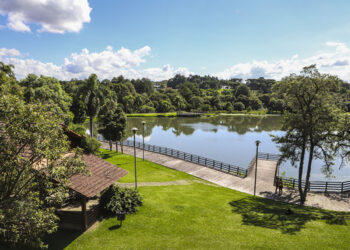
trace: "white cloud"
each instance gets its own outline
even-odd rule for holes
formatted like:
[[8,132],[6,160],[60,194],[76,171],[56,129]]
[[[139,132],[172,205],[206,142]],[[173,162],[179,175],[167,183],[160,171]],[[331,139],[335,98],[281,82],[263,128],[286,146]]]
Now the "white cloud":
[[[107,46],[106,49],[100,52],[90,52],[87,48],[78,53],[74,53],[64,59],[63,65],[57,65],[53,63],[46,63],[33,59],[24,57],[18,50],[12,49],[0,48],[0,60],[7,64],[13,64],[15,67],[15,72],[18,79],[26,77],[29,73],[40,74],[51,76],[64,80],[69,80],[72,78],[84,79],[94,72],[98,75],[100,79],[110,79],[116,76],[122,75],[127,78],[132,79],[145,77],[156,81],[168,79],[172,77],[176,74],[181,74],[187,76],[194,73],[183,67],[175,68],[168,64],[161,67],[141,68],[142,65],[146,63],[146,58],[150,56],[151,50],[150,46],[145,46],[139,49],[133,51],[123,47],[116,51],[112,46]],[[271,78],[278,80],[292,73],[299,73],[304,66],[316,64],[320,72],[337,75],[344,80],[350,81],[350,50],[345,43],[328,42],[326,45],[327,50],[317,52],[313,56],[302,58],[297,54],[288,59],[282,59],[274,62],[266,61],[254,61],[237,64],[215,75],[222,79],[239,78],[245,79],[262,77]]]
[[87,0],[9,0],[0,0],[0,15],[7,15],[7,27],[12,30],[24,32],[30,32],[31,30],[29,24],[37,24],[41,26],[38,32],[66,33],[64,32],[79,32],[82,28],[84,23],[90,22],[90,15],[91,9]]
[[285,76],[287,76],[292,73],[299,73],[304,66],[308,66],[312,64],[316,64],[320,72],[337,75],[344,80],[350,81],[350,50],[345,43],[333,42],[327,42],[326,45],[328,50],[315,53],[313,56],[302,58],[298,55],[294,55],[289,59],[282,59],[274,62],[264,61],[257,61],[255,60],[251,62],[241,63],[235,65],[221,72],[216,74],[220,78],[226,79],[235,78],[241,78],[245,79],[262,77],[271,78],[278,80]]
[[116,51],[114,51],[112,46],[107,46],[106,49],[100,52],[91,52],[87,49],[83,49],[80,53],[74,53],[69,57],[64,59],[64,64],[60,65],[56,65],[52,63],[44,63],[33,59],[15,58],[22,54],[17,50],[4,48],[0,49],[0,58],[5,64],[14,64],[16,77],[19,79],[26,77],[29,73],[40,74],[51,76],[64,80],[69,80],[73,78],[77,78],[82,79],[88,77],[91,73],[96,73],[100,79],[110,79],[116,76],[122,75],[127,78],[132,79],[145,77],[154,80],[163,80],[171,78],[176,74],[188,75],[193,74],[186,68],[181,68],[175,69],[168,64],[158,68],[153,68],[139,69],[139,65],[146,62],[145,57],[150,55],[151,49],[148,45],[133,51],[123,47]]
[[19,51],[15,49],[0,48],[0,60],[3,57],[12,57],[21,56],[21,55],[20,51]]
[[177,69],[175,69],[168,64],[167,64],[160,68],[150,68],[139,71],[140,77],[144,77],[157,81],[168,79],[169,79],[176,75],[176,74],[180,74],[185,76],[189,76],[189,75],[194,73],[192,72],[190,72],[187,68],[181,67]]

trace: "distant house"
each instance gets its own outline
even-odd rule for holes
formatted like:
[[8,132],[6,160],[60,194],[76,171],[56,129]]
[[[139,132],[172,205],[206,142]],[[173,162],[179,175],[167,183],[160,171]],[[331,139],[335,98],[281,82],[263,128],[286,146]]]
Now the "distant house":
[[232,87],[224,85],[220,88],[226,90],[228,89],[232,89],[230,88]]

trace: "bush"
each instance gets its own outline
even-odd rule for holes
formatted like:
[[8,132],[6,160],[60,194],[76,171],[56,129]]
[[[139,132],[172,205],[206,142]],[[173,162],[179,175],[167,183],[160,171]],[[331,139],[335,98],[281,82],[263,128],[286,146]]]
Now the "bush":
[[81,146],[86,154],[96,154],[98,151],[101,145],[101,144],[96,138],[92,138],[85,136],[81,141]]
[[143,105],[139,111],[142,113],[153,113],[155,112],[155,108],[147,105]]
[[238,111],[241,111],[245,109],[245,107],[243,103],[241,102],[237,102],[235,103],[234,104],[234,109]]
[[118,185],[114,185],[102,192],[99,202],[100,206],[103,210],[105,214],[116,214],[117,211],[122,211],[128,214],[137,213],[137,207],[142,205],[142,198],[139,194],[137,190],[128,188],[123,188],[116,186]]

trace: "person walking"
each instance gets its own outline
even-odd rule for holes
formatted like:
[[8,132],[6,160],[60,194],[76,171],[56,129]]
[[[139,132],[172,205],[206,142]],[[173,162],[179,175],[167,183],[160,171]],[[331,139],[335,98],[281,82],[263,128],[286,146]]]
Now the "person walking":
[[282,195],[283,189],[283,182],[281,178],[278,180],[278,183],[279,195]]

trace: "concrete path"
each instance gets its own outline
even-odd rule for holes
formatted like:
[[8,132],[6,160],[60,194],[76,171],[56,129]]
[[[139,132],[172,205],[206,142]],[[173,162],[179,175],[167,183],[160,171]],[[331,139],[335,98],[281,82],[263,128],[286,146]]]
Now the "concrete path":
[[[254,171],[251,171],[246,178],[241,178],[199,165],[179,159],[153,152],[145,151],[145,159],[152,162],[162,165],[166,167],[187,173],[194,176],[221,186],[247,193],[253,194],[254,190]],[[298,204],[298,193],[293,190],[284,190],[284,194],[281,196],[275,194],[275,187],[273,186],[273,182],[277,161],[262,160],[258,159],[258,168],[256,192],[258,196],[281,201]],[[309,193],[307,200],[306,205],[326,209],[340,211],[350,211],[350,198],[341,197],[337,194],[328,195]],[[133,155],[134,152],[132,147],[123,146],[125,154]],[[142,157],[142,149],[136,149],[137,157]],[[108,143],[103,143],[102,148],[110,149]]]

